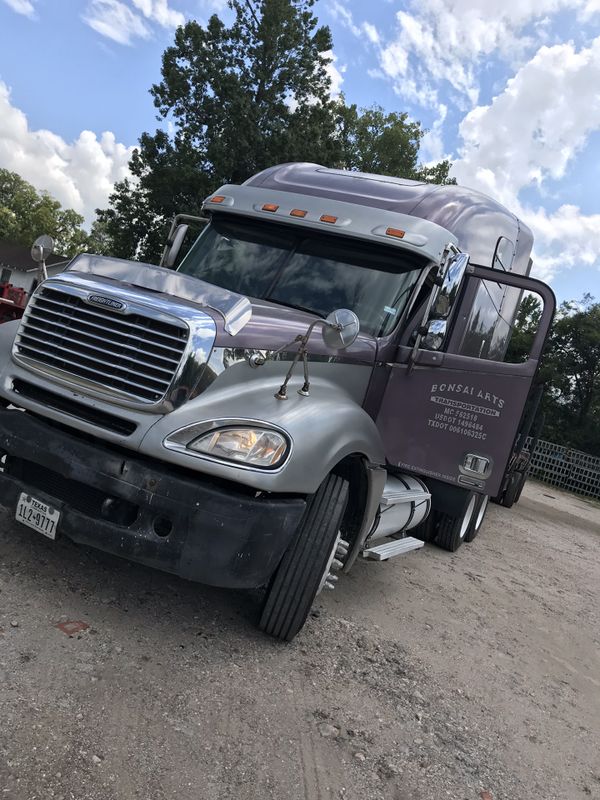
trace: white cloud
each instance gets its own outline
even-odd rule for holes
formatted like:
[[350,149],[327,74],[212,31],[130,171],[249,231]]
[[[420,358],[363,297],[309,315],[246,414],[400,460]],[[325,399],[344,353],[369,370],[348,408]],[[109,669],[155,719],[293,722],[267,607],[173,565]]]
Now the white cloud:
[[33,3],[29,0],[4,0],[5,3],[13,10],[18,13],[28,17],[33,18],[35,14],[35,9]]
[[133,8],[123,0],[91,0],[82,18],[89,25],[100,34],[120,44],[130,45],[135,38],[149,39],[153,33],[148,23],[155,23],[167,29],[181,25],[185,22],[184,14],[169,7],[169,0],[132,0]]
[[88,226],[94,218],[94,210],[98,207],[106,207],[108,198],[115,182],[129,175],[128,163],[133,149],[117,142],[113,133],[105,132],[98,136],[90,131],[83,131],[74,142],[68,143],[62,138],[47,130],[30,131],[25,113],[11,104],[9,88],[0,80],[0,167],[16,172],[39,190],[46,190],[66,208],[72,208],[83,215]]
[[505,60],[517,68],[542,44],[548,41],[551,16],[562,10],[576,11],[582,20],[600,12],[600,0],[505,0],[499,4],[486,3],[484,9],[480,0],[414,0],[395,14],[395,26],[392,35],[384,36],[368,21],[358,23],[341,0],[334,0],[329,7],[330,13],[356,37],[367,42],[376,49],[381,71],[392,83],[397,94],[410,101],[435,108],[439,102],[438,90],[451,86],[467,104],[476,105],[479,95],[478,70],[491,58]]
[[574,205],[563,205],[552,213],[520,201],[519,194],[526,187],[542,188],[548,180],[558,181],[565,178],[570,165],[584,147],[591,133],[600,130],[600,36],[589,47],[578,50],[570,43],[541,48],[529,62],[520,68],[498,96],[488,105],[475,107],[460,123],[459,132],[463,142],[453,172],[460,184],[479,189],[501,201],[524,219],[534,230],[538,263],[548,275],[559,268],[582,264],[600,264],[600,215],[583,215]]
[[331,50],[323,53],[324,57],[331,59],[326,69],[327,72],[331,80],[331,88],[330,92],[333,99],[340,94],[342,84],[344,80],[343,74],[346,72],[346,65],[340,65],[338,69],[335,62],[338,62],[338,58]]
[[147,39],[151,36],[151,31],[140,16],[136,14],[124,3],[119,0],[92,0],[82,19],[98,33],[120,44],[129,45],[135,37]]
[[422,139],[419,153],[420,159],[425,165],[437,163],[441,160],[451,157],[444,152],[443,133],[443,128],[447,116],[448,110],[447,106],[442,103],[438,109],[438,116],[433,125],[425,134]]
[[344,6],[341,0],[334,0],[328,5],[328,9],[332,16],[336,19],[354,35],[358,38],[367,40],[372,44],[377,45],[380,40],[380,35],[375,25],[367,21],[357,25],[354,21],[353,16],[349,9]]
[[180,12],[170,8],[168,4],[168,0],[133,0],[134,6],[148,19],[156,22],[164,27],[177,27],[185,22],[185,16]]

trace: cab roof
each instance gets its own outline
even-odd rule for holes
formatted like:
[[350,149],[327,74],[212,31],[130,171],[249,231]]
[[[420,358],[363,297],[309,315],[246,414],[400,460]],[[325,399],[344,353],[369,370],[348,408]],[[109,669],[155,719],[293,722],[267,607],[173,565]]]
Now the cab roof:
[[505,268],[520,274],[528,274],[531,267],[532,231],[504,206],[484,194],[462,186],[433,184],[388,176],[334,169],[311,163],[288,163],[269,168],[248,179],[244,185],[326,198],[401,213],[435,222],[456,236],[461,250],[470,254],[471,262],[483,266],[492,266],[498,238],[504,237],[512,243],[513,258],[511,264],[504,264]]

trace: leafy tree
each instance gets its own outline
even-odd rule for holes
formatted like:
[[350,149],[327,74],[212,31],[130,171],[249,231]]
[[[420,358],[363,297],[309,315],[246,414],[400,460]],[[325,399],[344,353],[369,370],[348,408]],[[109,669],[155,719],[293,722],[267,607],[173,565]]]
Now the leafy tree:
[[[551,441],[600,456],[600,303],[595,303],[591,295],[586,295],[581,302],[565,302],[559,307],[542,362],[539,379],[546,387],[544,406],[546,421],[542,435]],[[515,323],[510,352],[517,359],[529,352],[541,315],[540,301],[532,294],[523,299]]]
[[359,110],[355,104],[347,106],[342,96],[336,105],[337,121],[337,132],[342,148],[342,160],[340,166],[346,169],[389,175],[442,184],[455,183],[454,179],[449,179],[450,162],[442,161],[432,167],[426,167],[417,163],[421,141],[426,132],[417,121],[411,120],[407,113],[387,112],[380,106],[375,105],[370,108]]
[[55,240],[57,253],[70,257],[86,249],[88,238],[82,227],[83,217],[71,209],[63,209],[60,203],[45,192],[38,193],[35,188],[16,173],[0,168],[0,238],[28,246],[42,233],[50,234]]
[[228,0],[236,18],[228,28],[215,14],[205,27],[192,20],[176,30],[175,43],[162,54],[162,80],[150,90],[160,116],[172,132],[143,133],[129,165],[135,180],[116,184],[108,209],[97,211],[104,244],[117,256],[155,261],[162,250],[170,218],[178,211],[198,214],[203,198],[223,182],[239,183],[269,165],[291,161],[309,161],[355,169],[366,169],[446,183],[450,164],[443,162],[430,169],[418,166],[418,150],[424,131],[405,114],[386,114],[378,107],[362,111],[330,98],[331,81],[327,71],[332,43],[329,29],[318,24],[312,10],[315,0]]
[[593,303],[590,297],[576,310],[570,302],[562,304],[552,334],[547,366],[553,374],[554,407],[550,422],[558,439],[565,443],[563,438],[566,430],[571,445],[585,451],[600,455],[600,418],[597,413],[600,405],[600,303]]
[[138,183],[122,182],[115,187],[109,211],[99,211],[99,217],[112,235],[116,254],[153,259],[159,253],[168,220],[176,211],[198,212],[203,199],[213,187],[227,181],[241,182],[255,172],[278,161],[308,157],[329,160],[329,152],[336,147],[327,70],[331,38],[328,27],[319,27],[311,9],[315,0],[261,0],[254,9],[251,3],[229,0],[236,17],[229,28],[214,14],[204,28],[194,20],[177,29],[174,44],[163,53],[161,82],[150,89],[160,116],[174,125],[172,137],[162,130],[143,134],[129,166]]

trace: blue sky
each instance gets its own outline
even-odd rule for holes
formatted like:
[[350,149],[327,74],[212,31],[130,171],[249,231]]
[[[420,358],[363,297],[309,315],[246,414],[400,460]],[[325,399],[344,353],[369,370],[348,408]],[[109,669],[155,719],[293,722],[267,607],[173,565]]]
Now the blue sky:
[[[492,195],[523,217],[535,232],[535,274],[550,280],[560,299],[579,298],[587,290],[600,299],[600,59],[600,0],[413,0],[318,0],[314,8],[322,23],[330,25],[334,42],[332,72],[334,90],[343,90],[348,101],[364,106],[379,102],[387,110],[406,111],[430,130],[422,149],[422,161],[451,158],[458,181]],[[204,22],[212,12],[229,13],[223,0],[0,0],[0,166],[15,170],[40,189],[46,189],[91,220],[95,206],[104,206],[113,182],[126,175],[129,155],[141,132],[158,125],[148,88],[160,78],[160,54],[172,42],[175,26],[190,17]]]

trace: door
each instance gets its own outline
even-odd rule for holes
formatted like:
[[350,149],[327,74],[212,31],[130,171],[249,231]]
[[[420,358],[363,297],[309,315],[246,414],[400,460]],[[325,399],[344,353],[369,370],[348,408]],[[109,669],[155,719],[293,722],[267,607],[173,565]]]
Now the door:
[[[391,370],[377,422],[385,446],[387,462],[407,471],[476,490],[492,496],[498,493],[551,324],[555,308],[554,294],[546,284],[531,278],[469,265],[452,312],[452,324],[438,350],[401,346]],[[525,300],[530,317],[518,311]]]

